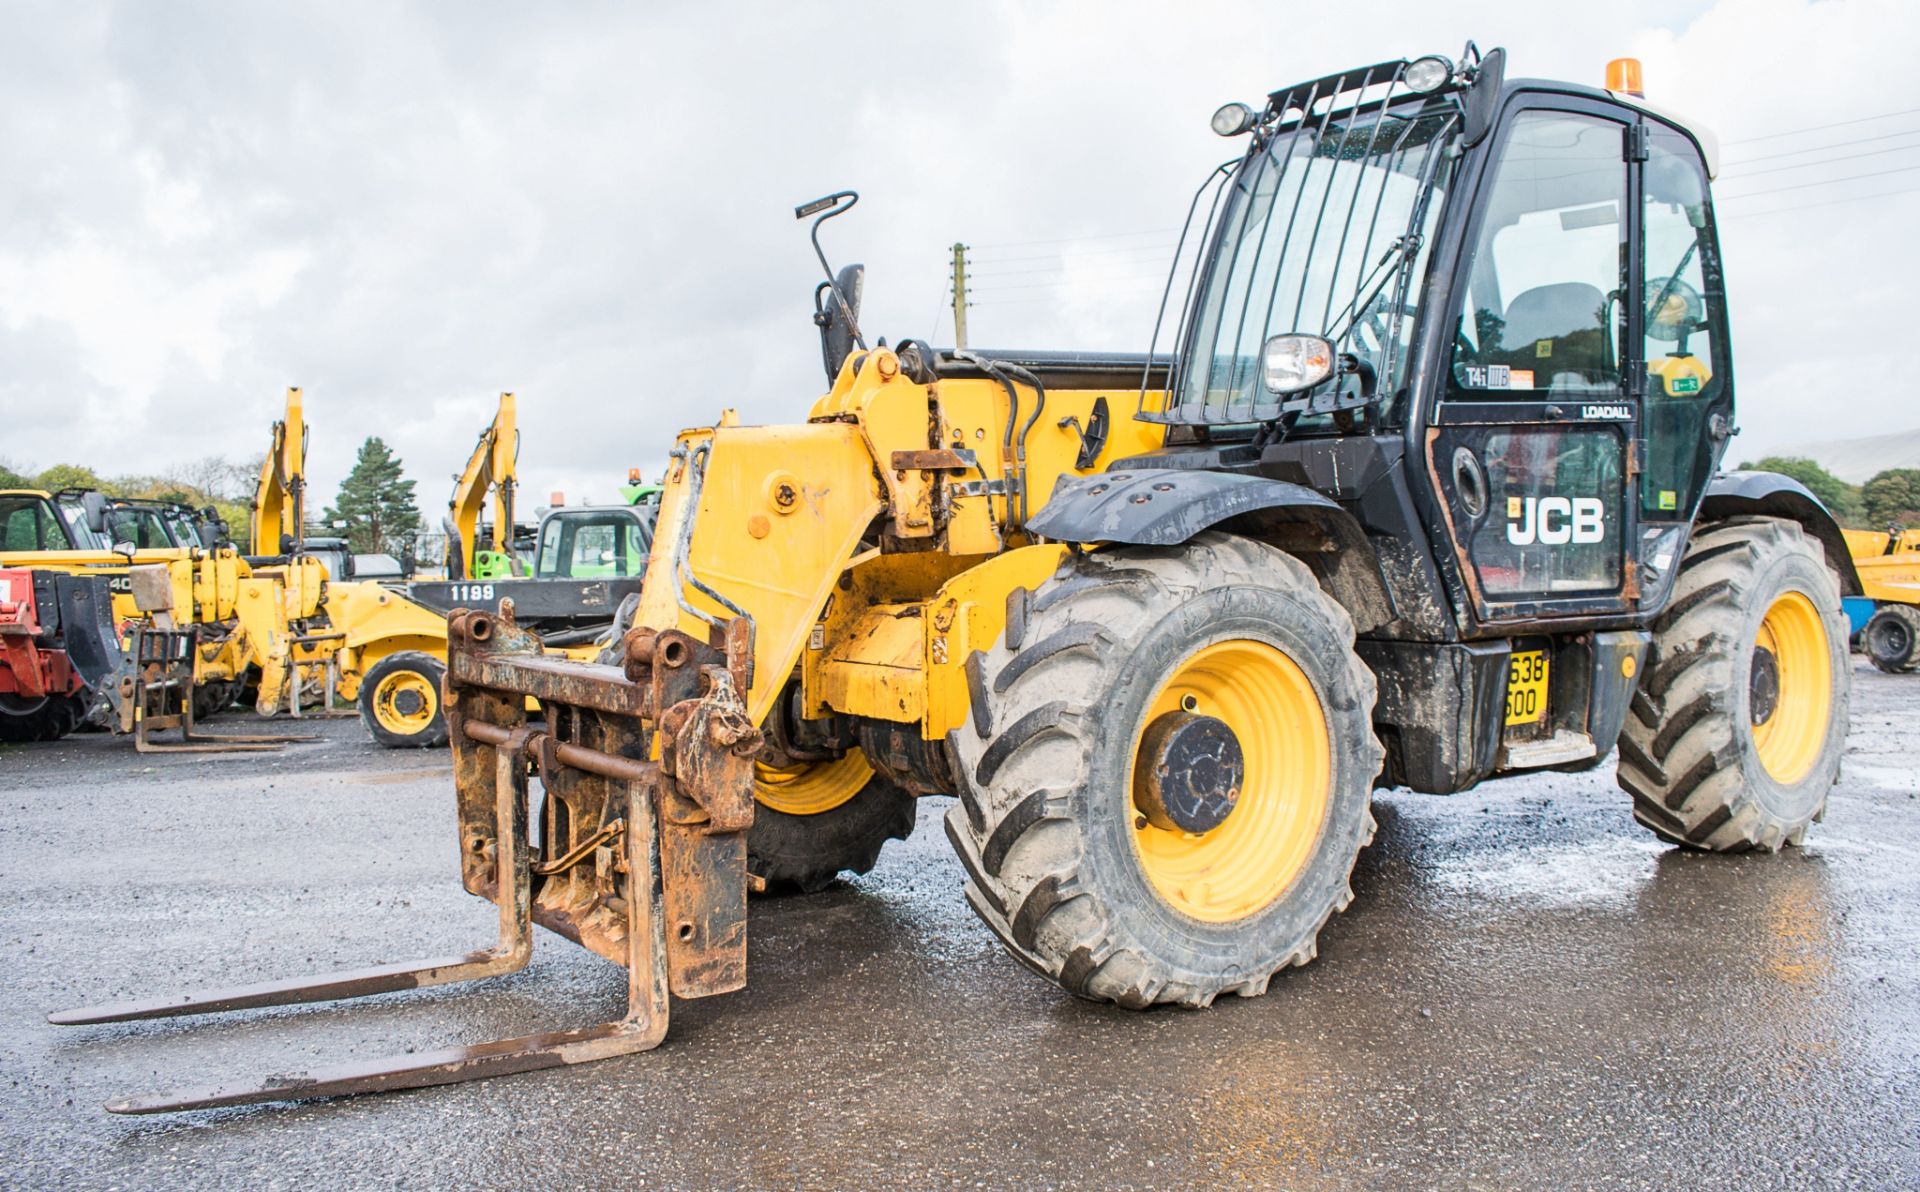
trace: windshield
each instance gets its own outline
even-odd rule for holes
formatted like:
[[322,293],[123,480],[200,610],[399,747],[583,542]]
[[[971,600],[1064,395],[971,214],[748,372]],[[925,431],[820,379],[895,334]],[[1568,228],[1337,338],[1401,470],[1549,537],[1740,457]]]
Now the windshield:
[[577,514],[550,516],[543,526],[536,574],[542,577],[597,578],[638,576],[645,571],[651,539],[649,528],[634,514],[624,510],[598,514]]
[[[1436,103],[1419,110],[1367,110],[1280,129],[1252,151],[1228,182],[1219,223],[1191,318],[1166,421],[1215,424],[1266,421],[1280,415],[1279,399],[1260,387],[1260,350],[1268,337],[1286,332],[1326,336],[1377,375],[1380,390],[1392,395],[1403,377],[1413,325],[1406,303],[1411,280],[1421,275],[1451,163],[1458,115],[1451,103]],[[1351,375],[1341,385],[1354,389],[1366,382]]]

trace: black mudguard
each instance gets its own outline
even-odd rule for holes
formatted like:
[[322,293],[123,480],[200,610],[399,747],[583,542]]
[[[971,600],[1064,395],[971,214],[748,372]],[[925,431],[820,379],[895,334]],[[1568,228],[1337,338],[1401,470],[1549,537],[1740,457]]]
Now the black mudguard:
[[1773,517],[1798,523],[1821,544],[1829,562],[1840,578],[1843,595],[1861,595],[1862,587],[1839,524],[1822,502],[1798,481],[1782,474],[1763,471],[1736,471],[1717,474],[1708,485],[1696,523],[1754,516]]
[[132,667],[122,651],[113,616],[110,579],[100,576],[75,575],[49,571],[34,571],[33,578],[43,632],[51,638],[51,645],[66,652],[71,666],[90,690],[98,691],[114,686],[121,674],[131,674]]
[[1027,521],[1030,532],[1058,541],[1087,544],[1098,542],[1166,546],[1186,542],[1201,531],[1234,517],[1271,509],[1313,509],[1342,513],[1337,503],[1302,485],[1233,473],[1168,469],[1144,469],[1062,479],[1045,508]]
[[1144,468],[1062,479],[1046,506],[1028,520],[1026,529],[1047,539],[1076,544],[1110,543],[1153,546],[1175,546],[1214,526],[1274,544],[1301,558],[1350,613],[1361,633],[1393,618],[1395,609],[1373,550],[1358,522],[1339,503],[1304,485],[1230,472],[1176,468]]

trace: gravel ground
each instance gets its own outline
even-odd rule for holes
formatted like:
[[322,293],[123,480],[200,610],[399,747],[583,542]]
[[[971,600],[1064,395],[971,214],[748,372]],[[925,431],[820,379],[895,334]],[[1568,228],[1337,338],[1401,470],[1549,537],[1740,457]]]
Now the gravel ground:
[[0,1164],[16,1187],[741,1186],[1193,1186],[1202,1182],[1301,1187],[1912,1187],[1920,1184],[1919,778],[1913,762],[1920,676],[1890,678],[1860,667],[1844,779],[1804,848],[1769,857],[1699,857],[1664,848],[1632,823],[1610,771],[1512,780],[1448,799],[1382,794],[1379,837],[1359,862],[1356,904],[1324,933],[1319,961],[1276,980],[1269,996],[1197,1012],[1134,1013],[1078,1002],[1023,970],[970,916],[931,801],[912,840],[891,847],[873,873],[817,896],[756,901],[747,991],[678,1006],[667,1044],[647,1055],[444,1088],[305,1104],[121,1120],[99,1110],[108,1096],[604,1021],[624,1008],[623,971],[544,932],[528,971],[474,985],[219,1018],[60,1030],[42,1020],[50,1008],[447,953],[491,942],[494,910],[459,890],[446,756],[377,750],[353,720],[319,724],[321,739],[272,756],[139,757],[127,741],[94,736],[0,752],[0,933],[8,960],[0,1009]]

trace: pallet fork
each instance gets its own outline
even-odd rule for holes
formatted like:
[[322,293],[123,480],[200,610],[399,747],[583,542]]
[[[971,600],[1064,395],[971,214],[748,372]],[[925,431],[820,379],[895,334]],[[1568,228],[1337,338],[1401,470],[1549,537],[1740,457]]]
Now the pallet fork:
[[[278,750],[284,744],[317,740],[307,735],[252,733],[208,733],[197,730],[194,709],[194,660],[198,652],[198,627],[174,628],[143,626],[134,631],[133,673],[123,681],[122,690],[127,703],[122,722],[130,715],[136,750],[141,753],[250,752]],[[151,734],[177,728],[181,734],[180,742],[156,741]]]
[[[645,1051],[659,1045],[668,1027],[669,994],[689,999],[729,992],[745,985],[747,873],[745,831],[751,821],[753,760],[762,743],[741,702],[749,682],[751,627],[745,618],[723,623],[706,643],[676,631],[635,630],[626,637],[626,667],[585,666],[543,658],[538,638],[514,626],[510,601],[497,615],[458,609],[450,620],[447,696],[458,795],[463,883],[499,906],[499,939],[491,948],[458,956],[79,1009],[48,1016],[54,1025],[77,1026],[335,1000],[503,975],[527,966],[536,922],[628,967],[628,1011],[607,1024],[277,1075],[254,1084],[227,1084],[110,1100],[111,1113],[147,1114],[440,1085]],[[538,846],[529,842],[529,777],[541,777]],[[545,728],[527,723],[529,694],[546,708]]]

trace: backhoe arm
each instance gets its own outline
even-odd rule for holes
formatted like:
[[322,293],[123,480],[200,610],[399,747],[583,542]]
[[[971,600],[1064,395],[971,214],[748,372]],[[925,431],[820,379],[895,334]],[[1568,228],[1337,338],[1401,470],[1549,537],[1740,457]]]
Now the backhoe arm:
[[459,569],[448,578],[461,579],[475,576],[476,557],[482,546],[479,541],[481,516],[491,497],[493,516],[490,550],[511,556],[512,547],[518,442],[515,394],[503,391],[494,420],[481,434],[456,484],[449,506],[450,532],[457,541],[449,552],[449,564]]

